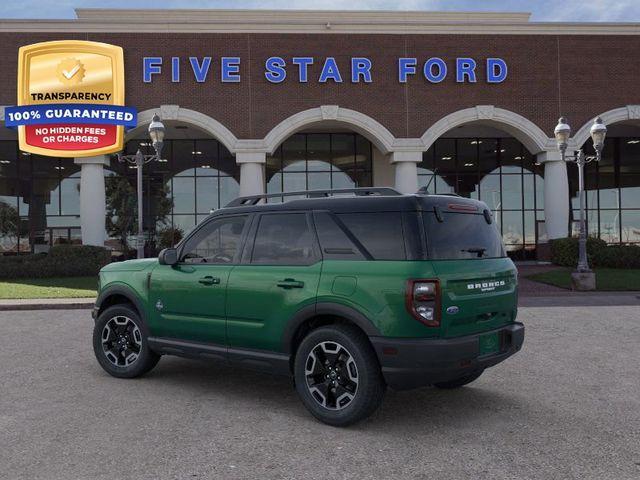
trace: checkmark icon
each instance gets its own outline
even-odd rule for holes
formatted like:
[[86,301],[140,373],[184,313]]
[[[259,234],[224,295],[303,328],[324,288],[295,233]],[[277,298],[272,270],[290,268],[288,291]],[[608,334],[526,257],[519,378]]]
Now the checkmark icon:
[[65,78],[69,80],[70,79],[79,71],[80,67],[80,65],[76,65],[74,68],[69,71],[65,70],[62,70],[62,72]]

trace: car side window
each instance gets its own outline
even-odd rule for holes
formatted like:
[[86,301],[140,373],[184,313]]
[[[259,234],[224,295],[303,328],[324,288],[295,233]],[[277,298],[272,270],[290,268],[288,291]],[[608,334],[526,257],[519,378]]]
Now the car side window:
[[187,242],[182,252],[182,261],[185,263],[200,264],[198,263],[217,264],[227,264],[232,263],[239,251],[242,233],[247,220],[247,216],[235,216],[216,220],[210,222],[197,232]]
[[377,212],[375,213],[352,213],[338,214],[337,216],[350,231],[373,257],[376,260],[407,260],[403,231],[402,217],[399,212]]
[[278,265],[308,265],[316,261],[313,233],[310,228],[305,213],[294,213],[290,214],[267,214],[261,216],[257,230],[251,260],[251,264]]
[[314,220],[322,251],[323,259],[328,260],[336,259],[339,260],[365,260],[365,257],[360,250],[336,222],[335,218],[330,214],[326,212],[314,212]]

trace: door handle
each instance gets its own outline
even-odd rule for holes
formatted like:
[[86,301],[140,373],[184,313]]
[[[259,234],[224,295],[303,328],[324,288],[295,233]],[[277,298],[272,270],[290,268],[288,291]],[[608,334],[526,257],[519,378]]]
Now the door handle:
[[285,279],[277,282],[277,286],[281,288],[289,289],[294,288],[303,288],[304,286],[304,282],[300,281],[295,281],[297,280],[291,278],[287,278]]
[[216,277],[209,276],[205,276],[205,277],[199,279],[198,282],[204,285],[209,285],[220,284],[220,278]]

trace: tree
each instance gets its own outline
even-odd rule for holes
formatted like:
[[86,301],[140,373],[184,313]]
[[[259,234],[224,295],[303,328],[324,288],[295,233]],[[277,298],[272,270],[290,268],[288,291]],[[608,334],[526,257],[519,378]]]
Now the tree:
[[[112,176],[105,179],[106,201],[106,228],[110,235],[119,238],[123,251],[128,251],[128,237],[137,233],[137,192],[126,177]],[[167,186],[164,182],[159,183],[151,182],[151,192],[145,192],[145,195],[151,194],[151,226],[150,230],[154,230],[157,223],[165,223],[174,205]]]

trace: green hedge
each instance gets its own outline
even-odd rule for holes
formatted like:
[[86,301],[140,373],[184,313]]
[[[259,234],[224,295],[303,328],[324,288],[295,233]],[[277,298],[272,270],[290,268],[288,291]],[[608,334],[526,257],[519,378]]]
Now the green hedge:
[[100,269],[111,261],[110,251],[103,247],[70,245],[59,245],[51,248],[48,254],[36,254],[13,256],[0,256],[0,278],[8,279],[25,278],[64,277],[79,276],[88,276],[97,275]]
[[[590,267],[622,268],[640,268],[640,246],[630,245],[609,245],[604,241],[590,236],[587,240],[587,255]],[[555,264],[562,266],[576,267],[578,259],[578,238],[566,238],[551,240],[551,261]]]

